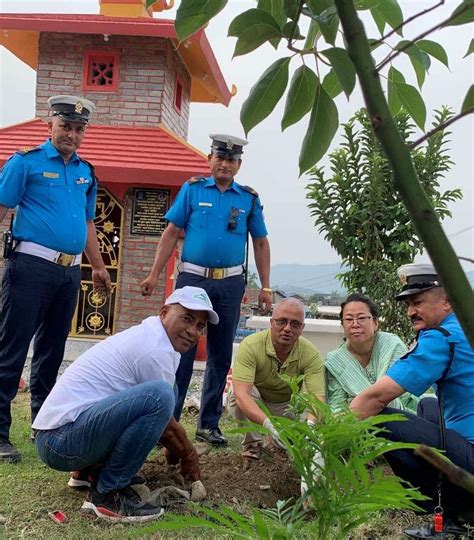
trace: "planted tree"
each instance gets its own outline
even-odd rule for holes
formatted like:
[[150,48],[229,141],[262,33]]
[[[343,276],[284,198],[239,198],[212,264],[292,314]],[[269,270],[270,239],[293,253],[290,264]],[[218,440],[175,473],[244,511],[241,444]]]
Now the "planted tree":
[[[391,186],[392,173],[386,156],[372,129],[366,110],[361,110],[344,126],[343,144],[329,155],[331,176],[327,176],[323,167],[313,167],[310,172],[311,181],[308,185],[309,208],[319,230],[341,257],[344,264],[351,269],[340,275],[344,287],[351,292],[363,292],[373,299],[382,309],[384,329],[398,334],[408,343],[413,337],[411,325],[403,305],[392,300],[401,287],[395,271],[399,266],[411,262],[423,249],[423,244],[398,193]],[[412,150],[412,158],[419,179],[440,221],[451,215],[448,204],[463,197],[459,189],[440,191],[440,182],[449,170],[452,163],[446,149],[448,132],[442,129],[427,140],[425,145]],[[407,145],[415,130],[413,123],[407,113],[399,112],[395,118],[397,129]],[[435,113],[434,128],[445,124],[453,116],[447,108]]]
[[[372,127],[387,157],[393,172],[393,186],[399,192],[417,232],[435,265],[465,332],[474,346],[474,320],[471,315],[474,294],[453,249],[417,176],[410,149],[401,136],[392,117],[403,107],[421,130],[425,129],[426,109],[422,96],[416,87],[407,83],[404,74],[395,67],[402,53],[409,58],[416,74],[418,88],[422,87],[431,61],[438,61],[448,66],[449,60],[445,51],[437,42],[426,37],[447,27],[468,24],[474,22],[474,0],[462,0],[447,19],[439,21],[429,29],[409,40],[403,38],[404,29],[443,4],[443,0],[405,20],[397,0],[258,0],[256,7],[239,14],[230,24],[229,36],[237,38],[234,56],[248,54],[267,42],[276,48],[282,41],[286,43],[287,52],[268,67],[253,87],[241,110],[241,121],[246,133],[267,117],[288,89],[282,125],[284,129],[309,115],[308,127],[299,158],[300,172],[304,173],[318,162],[328,149],[339,125],[338,110],[333,98],[342,91],[350,98],[358,77]],[[182,41],[203,27],[226,6],[228,0],[181,0],[175,25],[178,36]],[[474,111],[474,84],[468,89],[460,111],[440,129]],[[360,13],[375,20],[380,36],[368,36],[360,18]],[[288,65],[300,62],[290,82]],[[410,145],[415,147],[431,135],[431,131]],[[473,52],[473,45],[466,43],[466,56]],[[321,74],[327,65],[330,69],[324,78]],[[149,6],[155,0],[147,0]]]

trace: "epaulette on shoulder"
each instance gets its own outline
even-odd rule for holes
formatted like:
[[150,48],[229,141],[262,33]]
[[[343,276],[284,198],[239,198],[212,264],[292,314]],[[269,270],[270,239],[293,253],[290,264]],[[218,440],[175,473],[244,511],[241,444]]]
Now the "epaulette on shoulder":
[[259,196],[258,192],[255,191],[252,187],[248,186],[242,186],[242,188],[246,191],[250,193],[255,197],[257,197]]
[[39,150],[41,148],[38,146],[34,147],[24,147],[17,150],[16,153],[20,155],[25,155],[33,151]]
[[192,184],[194,184],[198,182],[203,181],[206,179],[204,176],[194,176],[187,180],[187,183]]

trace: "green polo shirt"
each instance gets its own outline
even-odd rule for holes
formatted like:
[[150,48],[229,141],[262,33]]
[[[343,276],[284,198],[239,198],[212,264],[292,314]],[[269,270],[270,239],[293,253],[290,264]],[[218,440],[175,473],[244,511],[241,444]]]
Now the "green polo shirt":
[[280,366],[271,338],[270,329],[250,335],[244,339],[240,345],[236,356],[232,374],[232,378],[241,382],[252,383],[256,386],[265,402],[272,403],[280,403],[289,401],[291,396],[291,390],[288,384],[282,379],[280,375],[295,376],[304,375],[303,390],[313,395],[324,395],[325,391],[323,361],[321,355],[312,343],[305,338],[300,337],[284,363]]

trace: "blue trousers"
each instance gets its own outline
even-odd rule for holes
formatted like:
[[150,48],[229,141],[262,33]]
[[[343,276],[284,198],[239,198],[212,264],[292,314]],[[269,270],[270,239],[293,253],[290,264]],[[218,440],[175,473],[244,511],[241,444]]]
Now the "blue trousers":
[[[388,422],[383,425],[389,432],[381,435],[395,442],[413,442],[437,448],[441,448],[438,412],[438,401],[434,398],[423,398],[419,403],[416,415],[407,412],[403,413],[409,420],[401,422]],[[419,489],[424,494],[431,499],[417,504],[430,514],[438,504],[437,488],[438,484],[438,471],[423,459],[417,456],[410,450],[396,450],[385,455],[394,473]],[[446,429],[446,456],[456,465],[474,474],[474,445],[454,430]],[[461,513],[474,510],[474,495],[452,484],[446,478],[442,486],[442,504],[446,515],[455,517]],[[388,408],[382,414],[400,414],[399,410]]]
[[34,419],[44,401],[54,385],[63,358],[65,345],[75,308],[81,279],[80,266],[64,267],[35,256],[16,252],[6,265],[2,285],[2,309],[0,317],[0,437],[8,437],[11,423],[11,414],[10,405],[17,392],[19,380],[25,363],[30,342],[35,337],[30,379],[32,420]]
[[[233,342],[240,315],[240,307],[245,288],[243,275],[230,277],[218,280],[210,279],[190,273],[184,272],[179,274],[176,284],[176,288],[181,288],[185,286],[195,286],[205,289],[213,305],[214,310],[218,313],[220,320],[218,325],[207,324],[207,346],[208,354],[202,392],[198,428],[209,429],[217,428],[222,412],[222,398],[226,383],[226,378],[231,365]],[[192,375],[196,347],[182,355],[176,375],[176,384],[178,388],[178,395],[174,417],[179,420],[186,395]]]
[[82,413],[75,421],[53,430],[37,432],[35,443],[41,459],[51,468],[63,471],[82,470],[95,464],[103,464],[96,489],[101,493],[120,489],[130,484],[131,479],[139,470],[150,452],[161,437],[162,433],[172,417],[175,401],[173,388],[167,383],[160,381],[152,381],[140,384],[112,395],[98,402]]

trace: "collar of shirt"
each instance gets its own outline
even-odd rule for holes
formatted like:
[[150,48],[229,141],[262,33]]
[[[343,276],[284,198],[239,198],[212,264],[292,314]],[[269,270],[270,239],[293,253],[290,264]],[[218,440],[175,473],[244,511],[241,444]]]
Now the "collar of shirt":
[[161,338],[162,336],[164,348],[166,353],[169,353],[176,357],[181,358],[181,353],[177,352],[174,348],[171,342],[159,316],[153,316],[152,318],[156,324],[157,333]]
[[[204,187],[217,187],[215,177],[211,176],[206,179],[206,181]],[[232,190],[240,194],[241,193],[243,192],[242,188],[233,180],[232,184],[231,185],[226,191]]]
[[[52,159],[53,158],[58,157],[62,158],[55,146],[53,144],[50,138],[42,145],[41,146],[43,147],[48,158]],[[74,152],[69,161],[70,162],[75,161],[79,161],[79,159],[76,153]]]

